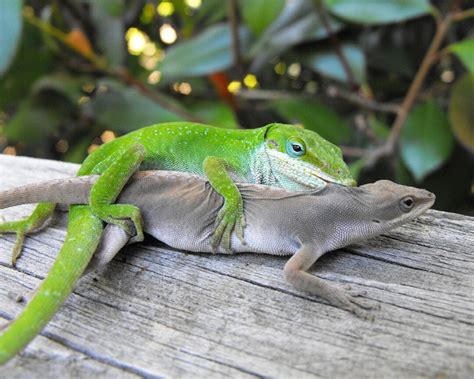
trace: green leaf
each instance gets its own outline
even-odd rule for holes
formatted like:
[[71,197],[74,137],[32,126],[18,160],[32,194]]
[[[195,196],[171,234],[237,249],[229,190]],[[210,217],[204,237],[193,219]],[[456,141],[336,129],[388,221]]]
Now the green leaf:
[[233,129],[237,128],[237,121],[231,108],[225,104],[215,101],[199,101],[187,107],[191,112],[195,114],[198,118],[208,124],[219,127]]
[[335,15],[350,22],[366,24],[382,24],[399,22],[430,13],[432,9],[428,0],[336,0],[324,0],[330,12]]
[[269,24],[271,24],[281,11],[285,4],[285,0],[241,0],[239,4],[243,20],[253,33],[258,36],[262,33]]
[[[277,19],[265,30],[257,41],[252,47],[249,53],[250,57],[254,58],[250,68],[250,72],[257,72],[274,57],[282,54],[293,46],[309,41],[323,39],[328,37],[327,29],[323,26],[319,17],[315,12],[312,3],[304,0],[287,1],[284,8],[280,13]],[[329,21],[332,31],[337,32],[343,28],[343,24],[330,16]]]
[[312,101],[302,100],[278,100],[273,105],[278,113],[290,123],[300,123],[306,128],[314,131],[333,143],[338,144],[348,142],[351,135],[351,130],[345,121],[336,114],[333,110],[326,106]]
[[131,87],[127,87],[120,83],[110,80],[100,82],[97,95],[93,98],[88,106],[91,114],[101,126],[114,131],[126,132],[157,123],[182,120],[182,118],[174,113],[160,106]]
[[0,78],[0,110],[8,105],[21,101],[29,91],[32,84],[40,77],[50,70],[52,66],[52,56],[50,51],[45,48],[40,34],[34,27],[27,23],[25,23],[19,48],[13,62],[5,75]]
[[94,139],[95,135],[88,135],[77,141],[72,145],[64,156],[63,161],[74,163],[80,163],[86,158],[87,154],[88,148],[91,144]]
[[193,19],[196,24],[207,25],[222,21],[226,17],[227,11],[227,7],[223,5],[222,0],[204,0],[201,5],[193,16],[192,15]]
[[51,91],[55,92],[59,94],[65,98],[71,103],[76,105],[78,101],[82,95],[82,85],[84,81],[79,78],[70,76],[66,74],[62,73],[57,73],[52,75],[48,75],[41,78],[36,82],[34,84],[32,88],[32,94],[35,96],[40,96],[42,92],[46,92]]
[[417,106],[409,115],[401,134],[400,143],[401,156],[404,163],[415,178],[419,183],[430,173],[438,168],[449,156],[453,147],[453,140],[448,119],[445,113],[437,104],[432,101],[428,101]]
[[452,44],[448,47],[449,51],[450,51],[457,55],[458,57],[463,63],[470,72],[474,74],[474,38],[470,38],[459,42]]
[[21,11],[22,0],[2,0],[0,3],[0,76],[4,74],[12,61],[16,51],[18,43],[20,39],[22,22]]
[[[200,34],[189,40],[175,44],[167,50],[164,60],[158,63],[157,69],[161,71],[164,80],[169,80],[175,78],[179,78],[205,75],[230,68],[233,62],[230,31],[228,24],[219,24],[210,27]],[[244,29],[240,27],[239,34],[242,49],[244,50],[248,40],[248,32]]]
[[453,87],[449,107],[449,117],[451,122],[451,126],[455,136],[462,145],[474,152],[474,74],[468,74],[457,81]]
[[38,105],[28,99],[21,103],[14,115],[8,122],[5,128],[5,134],[8,139],[14,141],[19,141],[28,144],[34,144],[42,142],[46,137],[56,130],[60,122],[62,121],[64,114],[61,110],[54,108],[49,108],[42,105]]
[[[348,79],[342,63],[333,49],[326,49],[316,52],[302,58],[302,61],[309,67],[320,74],[331,78],[337,80],[346,82]],[[342,45],[342,51],[348,62],[355,79],[358,83],[364,83],[366,80],[366,63],[364,54],[360,47],[347,43]]]
[[126,53],[124,34],[125,32],[123,19],[120,16],[120,1],[114,1],[113,2],[103,1],[91,3],[91,18],[96,30],[97,46],[104,52],[109,64],[114,67],[121,65],[125,59]]
[[97,6],[101,8],[105,11],[107,12],[107,14],[113,17],[117,17],[121,16],[124,12],[126,8],[125,7],[124,0],[83,0],[83,2],[87,2],[89,6]]

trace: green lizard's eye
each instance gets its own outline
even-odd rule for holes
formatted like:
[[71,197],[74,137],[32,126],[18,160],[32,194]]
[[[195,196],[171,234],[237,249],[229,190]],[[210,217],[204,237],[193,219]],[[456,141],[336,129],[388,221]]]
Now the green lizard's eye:
[[286,150],[289,155],[294,158],[300,157],[304,155],[306,153],[306,149],[304,143],[300,141],[290,140],[289,139],[286,143]]

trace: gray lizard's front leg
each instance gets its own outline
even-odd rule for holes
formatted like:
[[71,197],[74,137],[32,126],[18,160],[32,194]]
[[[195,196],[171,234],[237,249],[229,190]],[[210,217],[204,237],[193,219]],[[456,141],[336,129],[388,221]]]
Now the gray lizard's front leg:
[[326,252],[311,244],[303,244],[299,250],[289,259],[284,268],[284,279],[298,289],[321,297],[325,299],[335,306],[345,309],[364,319],[371,319],[373,318],[367,310],[377,308],[363,299],[357,298],[365,293],[361,292],[347,291],[338,288],[315,276],[308,273],[307,270]]

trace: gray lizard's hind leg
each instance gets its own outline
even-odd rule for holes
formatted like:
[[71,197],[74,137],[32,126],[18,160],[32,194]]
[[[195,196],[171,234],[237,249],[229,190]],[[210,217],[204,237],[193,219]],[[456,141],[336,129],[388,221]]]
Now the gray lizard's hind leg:
[[313,246],[305,243],[291,259],[285,264],[284,271],[284,276],[286,280],[296,288],[321,297],[327,300],[332,304],[355,314],[359,317],[365,319],[373,319],[372,315],[366,309],[377,308],[362,299],[357,298],[361,293],[352,292],[347,292],[330,284],[323,280],[306,272],[325,252],[318,250]]
[[130,240],[131,236],[123,229],[119,226],[112,224],[108,224],[106,227],[102,236],[101,242],[83,275],[85,275],[102,268],[108,264],[120,251]]

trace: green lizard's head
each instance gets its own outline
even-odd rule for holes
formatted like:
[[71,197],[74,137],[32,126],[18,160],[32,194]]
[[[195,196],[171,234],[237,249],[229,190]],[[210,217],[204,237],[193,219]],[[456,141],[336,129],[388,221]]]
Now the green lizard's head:
[[338,183],[347,186],[355,186],[356,183],[343,159],[340,148],[329,142],[314,132],[292,125],[275,123],[269,125],[265,137],[265,145],[267,154],[270,160],[272,171],[279,183],[286,188],[290,189],[315,188],[323,186],[328,182]]

